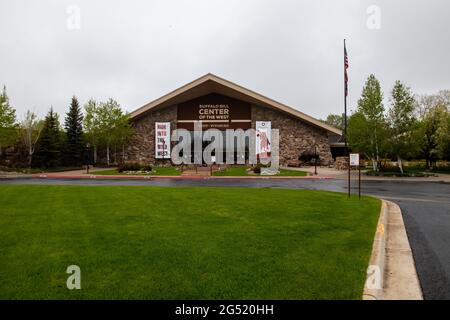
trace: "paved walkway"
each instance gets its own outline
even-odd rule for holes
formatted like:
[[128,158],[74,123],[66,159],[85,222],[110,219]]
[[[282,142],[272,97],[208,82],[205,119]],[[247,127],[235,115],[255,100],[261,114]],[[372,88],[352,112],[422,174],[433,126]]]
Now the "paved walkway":
[[[211,177],[209,167],[199,167],[197,171],[195,169],[191,170],[185,170],[182,175],[178,177],[166,176],[134,176],[130,175],[112,176],[104,176],[100,175],[96,176],[96,173],[115,168],[91,168],[88,175],[85,169],[37,174],[32,175],[2,172],[0,172],[0,178],[24,178],[28,177],[63,178],[88,178],[121,179],[125,178],[130,179],[189,179],[209,178],[218,179],[231,179],[235,178],[246,179],[279,179],[283,178],[290,179],[328,179],[347,180],[349,172],[326,167],[318,167],[316,176],[314,167],[288,168],[281,168],[296,171],[305,171],[311,174],[307,177],[278,177],[260,176],[238,177]],[[438,174],[432,177],[376,177],[368,176],[362,173],[361,180],[366,181],[397,181],[404,182],[408,181],[413,182],[450,182],[450,174]],[[351,174],[351,180],[358,181],[358,171],[352,169]]]
[[[450,174],[434,174],[437,176],[427,177],[386,177],[366,176],[363,171],[361,174],[361,179],[365,181],[417,181],[440,182],[450,182]],[[348,171],[336,170],[335,168],[321,167],[317,168],[318,173],[317,177],[326,177],[334,179],[344,180],[348,180]],[[314,167],[302,167],[300,168],[288,168],[289,170],[293,170],[306,171],[313,175],[314,175],[315,169]],[[358,180],[358,170],[351,170],[351,180]]]

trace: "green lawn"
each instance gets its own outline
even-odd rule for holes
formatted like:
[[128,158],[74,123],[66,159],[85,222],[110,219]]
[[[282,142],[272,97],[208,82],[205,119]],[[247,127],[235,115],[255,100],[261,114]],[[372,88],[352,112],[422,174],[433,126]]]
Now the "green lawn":
[[[220,188],[188,188],[92,186],[0,185],[0,299],[278,299],[360,299],[380,208],[380,201],[370,197],[348,200],[345,194],[302,190]],[[69,291],[66,287],[66,268],[73,264],[81,267],[81,290]]]
[[[153,169],[152,173],[143,173],[137,174],[133,173],[132,175],[140,175],[165,176],[177,176],[181,175],[180,171],[177,170],[176,167],[153,167]],[[95,172],[92,172],[92,174],[99,175],[127,175],[127,173],[119,173],[116,169],[113,169],[109,170],[104,170]]]
[[[222,171],[218,171],[213,173],[213,176],[254,176],[257,174],[251,174],[247,173],[247,167],[243,166],[232,166]],[[284,169],[280,169],[280,172],[275,176],[306,176],[309,174],[306,172],[302,171],[288,170]]]

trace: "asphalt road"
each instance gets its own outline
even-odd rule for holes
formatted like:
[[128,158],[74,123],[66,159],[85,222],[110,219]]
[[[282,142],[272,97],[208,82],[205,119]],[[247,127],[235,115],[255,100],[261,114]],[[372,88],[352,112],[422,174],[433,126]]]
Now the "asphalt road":
[[[363,181],[363,193],[378,196],[397,203],[401,207],[408,235],[413,252],[420,281],[425,299],[450,299],[450,183],[420,182],[369,181]],[[121,185],[144,186],[182,186],[215,187],[273,188],[306,189],[346,192],[346,181],[340,180],[233,180],[161,180],[68,180],[32,179],[18,179],[16,180],[0,180],[1,184],[64,184],[87,185]],[[351,191],[357,193],[356,188]]]

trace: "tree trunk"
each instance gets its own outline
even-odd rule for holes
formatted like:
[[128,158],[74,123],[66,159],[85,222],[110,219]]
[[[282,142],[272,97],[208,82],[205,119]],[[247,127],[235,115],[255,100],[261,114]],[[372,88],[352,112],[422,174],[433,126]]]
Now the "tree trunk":
[[117,165],[117,147],[118,146],[114,145],[114,164]]
[[32,152],[31,145],[29,151],[28,164],[29,168],[31,168],[32,160]]
[[377,163],[375,159],[376,158],[372,158],[372,161],[373,171],[376,171],[377,167]]
[[379,155],[379,150],[377,137],[377,133],[376,126],[374,131],[375,133],[375,141],[376,157],[377,171],[378,171]]
[[122,163],[126,162],[125,161],[125,147],[123,143],[122,145]]
[[111,165],[110,164],[110,154],[109,147],[109,143],[107,143],[107,166]]
[[97,162],[97,147],[98,146],[94,145],[94,166]]
[[398,166],[402,175],[403,175],[404,171],[403,170],[402,160],[399,155],[398,157],[397,155],[398,162]]

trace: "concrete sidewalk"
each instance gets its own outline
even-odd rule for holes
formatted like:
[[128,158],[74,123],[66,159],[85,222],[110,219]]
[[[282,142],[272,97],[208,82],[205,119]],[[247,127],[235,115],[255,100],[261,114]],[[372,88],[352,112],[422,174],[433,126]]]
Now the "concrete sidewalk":
[[[309,176],[291,176],[293,177],[284,176],[210,176],[206,174],[201,175],[192,173],[193,174],[186,173],[181,176],[166,176],[118,175],[102,175],[97,173],[102,171],[114,169],[115,168],[91,168],[89,175],[85,169],[47,173],[27,174],[19,174],[11,173],[0,174],[0,179],[40,178],[67,179],[92,179],[119,180],[128,179],[132,180],[165,179],[191,179],[195,180],[202,179],[215,179],[219,180],[234,179],[286,179],[327,180],[331,179],[338,180],[347,180],[348,172],[326,167],[317,167],[318,174],[314,175],[315,167],[288,168],[282,167],[280,168],[295,171],[305,171],[309,173]],[[421,178],[417,177],[406,178],[394,177],[373,177],[362,174],[361,181],[384,181],[407,182],[439,182],[450,183],[450,174],[439,174],[435,177],[425,177]],[[352,187],[356,185],[358,180],[358,172],[353,170],[351,172]]]
[[[425,177],[386,177],[366,176],[363,171],[361,174],[361,180],[366,181],[403,181],[440,182],[446,182],[450,183],[450,174],[434,174],[437,176]],[[348,180],[348,171],[338,170],[334,168],[324,167],[317,167],[318,177],[323,176],[328,177],[333,179],[344,180]],[[296,170],[309,172],[310,174],[314,175],[315,169],[314,167],[302,167],[300,168],[287,168],[290,170]],[[358,170],[351,170],[351,180],[358,181]]]

